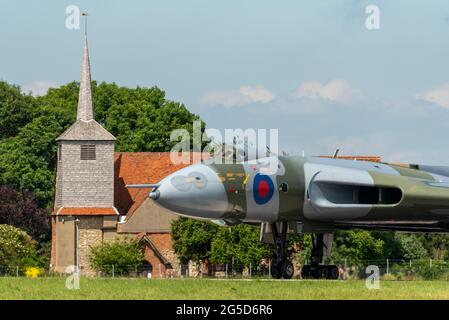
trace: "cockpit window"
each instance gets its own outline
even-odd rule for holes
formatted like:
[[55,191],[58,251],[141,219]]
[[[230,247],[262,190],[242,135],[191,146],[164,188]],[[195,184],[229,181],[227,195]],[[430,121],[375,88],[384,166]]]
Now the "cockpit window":
[[280,184],[279,187],[279,191],[286,193],[288,192],[288,184],[284,182]]

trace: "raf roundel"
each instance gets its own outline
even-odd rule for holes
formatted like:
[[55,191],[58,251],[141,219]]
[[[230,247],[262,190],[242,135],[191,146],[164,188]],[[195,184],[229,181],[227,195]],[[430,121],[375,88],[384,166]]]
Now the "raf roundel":
[[274,185],[270,177],[269,176],[258,173],[254,178],[253,189],[254,198],[255,202],[259,205],[261,205],[265,204],[270,201],[273,195],[274,189]]

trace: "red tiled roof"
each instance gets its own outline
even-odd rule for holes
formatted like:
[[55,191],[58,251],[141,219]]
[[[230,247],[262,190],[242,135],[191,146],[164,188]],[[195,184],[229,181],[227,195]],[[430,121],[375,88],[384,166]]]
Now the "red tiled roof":
[[170,152],[116,152],[114,156],[114,171],[115,175],[114,184],[114,204],[121,214],[130,214],[134,212],[146,198],[151,190],[148,188],[128,189],[125,185],[132,184],[157,183],[168,175],[190,164],[173,164],[170,158]]
[[84,215],[95,216],[113,216],[118,214],[115,208],[109,207],[105,208],[97,207],[64,207],[60,208],[57,208],[54,212],[55,215],[62,216],[80,216]]

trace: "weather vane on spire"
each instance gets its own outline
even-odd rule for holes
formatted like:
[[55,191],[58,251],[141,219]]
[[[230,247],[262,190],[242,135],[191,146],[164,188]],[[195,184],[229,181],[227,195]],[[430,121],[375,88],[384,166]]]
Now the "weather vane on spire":
[[84,12],[83,11],[81,15],[86,18],[84,20],[85,24],[85,33],[87,36],[87,22],[88,18],[87,20],[88,15],[89,15],[87,11]]

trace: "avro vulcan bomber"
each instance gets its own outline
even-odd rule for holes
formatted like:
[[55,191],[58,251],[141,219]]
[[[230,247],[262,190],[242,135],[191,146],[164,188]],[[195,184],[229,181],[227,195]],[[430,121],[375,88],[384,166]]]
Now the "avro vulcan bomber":
[[[274,278],[292,278],[293,266],[287,255],[286,242],[289,233],[313,233],[313,243],[310,264],[302,268],[302,277],[307,278],[338,278],[337,266],[322,264],[323,256],[330,253],[333,232],[340,229],[392,230],[426,232],[449,232],[449,167],[417,165],[398,165],[376,162],[348,160],[332,158],[280,156],[262,158],[240,163],[226,164],[195,164],[184,168],[168,176],[158,183],[144,186],[153,188],[149,196],[160,205],[181,215],[195,218],[208,219],[225,227],[243,223],[261,225],[261,240],[276,244],[276,258],[272,263],[271,271]],[[268,170],[273,162],[277,163],[275,170]],[[142,187],[136,185],[128,187]]]

